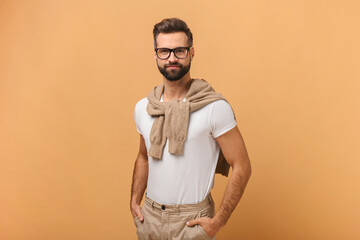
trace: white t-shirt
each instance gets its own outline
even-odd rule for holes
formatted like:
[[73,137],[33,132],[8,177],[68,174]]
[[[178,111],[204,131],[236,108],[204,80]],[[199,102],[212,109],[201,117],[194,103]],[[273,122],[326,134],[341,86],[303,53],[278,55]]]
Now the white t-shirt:
[[[165,146],[162,159],[160,160],[148,156],[149,169],[146,196],[159,203],[166,204],[186,204],[197,203],[205,199],[214,185],[214,177],[220,148],[215,139],[235,127],[236,123],[233,112],[230,105],[225,100],[217,100],[190,114],[187,138],[184,145],[184,155],[176,155],[168,153],[168,139]],[[146,148],[150,149],[150,142],[149,138],[154,118],[149,115],[146,110],[148,99],[144,98],[137,103],[135,109],[135,120],[138,132],[144,137]]]

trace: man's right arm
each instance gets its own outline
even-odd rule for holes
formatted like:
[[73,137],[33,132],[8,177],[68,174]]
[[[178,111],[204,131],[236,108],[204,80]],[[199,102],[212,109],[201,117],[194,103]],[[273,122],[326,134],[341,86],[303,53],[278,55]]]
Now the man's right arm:
[[140,133],[140,146],[138,155],[134,166],[132,183],[131,190],[131,196],[130,209],[134,219],[137,215],[140,221],[143,221],[143,217],[141,213],[141,208],[140,204],[147,186],[148,172],[148,160],[147,151],[144,139]]

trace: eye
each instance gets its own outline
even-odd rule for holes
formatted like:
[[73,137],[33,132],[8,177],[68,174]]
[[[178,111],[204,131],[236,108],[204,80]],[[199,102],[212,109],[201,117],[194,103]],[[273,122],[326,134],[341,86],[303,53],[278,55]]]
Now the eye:
[[176,53],[185,53],[186,51],[186,49],[184,48],[178,48],[177,50],[176,48]]
[[168,54],[169,53],[169,49],[158,49],[158,53],[161,54]]

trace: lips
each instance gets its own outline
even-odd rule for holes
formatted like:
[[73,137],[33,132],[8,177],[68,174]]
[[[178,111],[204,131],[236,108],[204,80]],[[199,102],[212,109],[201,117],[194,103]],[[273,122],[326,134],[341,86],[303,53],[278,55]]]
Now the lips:
[[165,68],[173,69],[180,68],[180,65],[166,65]]

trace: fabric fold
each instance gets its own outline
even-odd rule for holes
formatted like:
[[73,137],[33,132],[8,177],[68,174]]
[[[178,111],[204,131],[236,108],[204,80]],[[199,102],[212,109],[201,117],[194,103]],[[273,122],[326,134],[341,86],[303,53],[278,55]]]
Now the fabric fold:
[[[166,102],[161,102],[160,100],[164,90],[164,85],[162,84],[154,88],[147,96],[149,102],[147,106],[147,110],[148,114],[155,118],[150,133],[150,148],[148,151],[148,155],[157,159],[162,159],[165,144],[167,139],[169,140],[169,153],[177,155],[182,155],[184,150],[184,145],[186,141],[189,121],[190,113],[199,109],[217,100],[226,100],[220,93],[216,93],[212,87],[204,79],[193,79],[190,87],[185,97],[186,101],[173,100]],[[229,170],[229,165],[220,150],[219,158],[216,169],[216,173],[219,173],[227,177]]]

